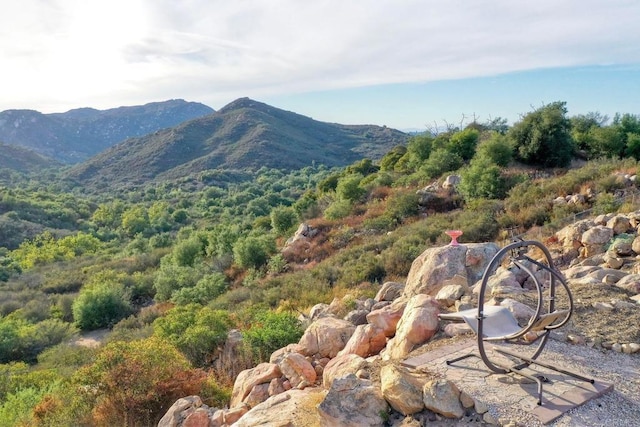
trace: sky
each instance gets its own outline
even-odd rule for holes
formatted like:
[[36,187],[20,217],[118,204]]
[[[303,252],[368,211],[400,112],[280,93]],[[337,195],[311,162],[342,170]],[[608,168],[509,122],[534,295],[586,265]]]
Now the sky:
[[612,116],[615,112],[640,114],[640,2],[636,0],[312,0],[4,0],[0,17],[0,109],[31,109],[49,113],[84,107],[103,109],[181,98],[218,109],[238,98],[247,97],[319,120],[348,124],[378,124],[405,130],[422,130],[448,124],[457,125],[503,117],[513,123],[532,110],[555,101],[566,101],[570,116],[595,111]]

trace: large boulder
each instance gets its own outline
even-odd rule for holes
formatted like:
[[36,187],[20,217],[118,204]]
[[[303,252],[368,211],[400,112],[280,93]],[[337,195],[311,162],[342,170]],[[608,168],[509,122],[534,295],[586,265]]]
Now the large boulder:
[[397,282],[385,282],[381,287],[374,298],[377,301],[392,301],[400,297],[404,288],[404,284]]
[[313,356],[333,358],[343,349],[357,327],[348,321],[331,317],[323,317],[312,323],[306,330],[299,342],[301,353],[307,356]]
[[356,354],[362,357],[367,357],[378,354],[386,345],[387,339],[385,332],[383,329],[373,324],[358,325],[355,331],[344,348],[337,355],[348,354]]
[[289,381],[293,388],[303,388],[314,384],[316,380],[317,376],[315,369],[309,361],[302,355],[298,353],[289,353],[282,358],[278,365],[282,373]]
[[326,396],[317,408],[326,426],[356,427],[367,426],[371,427],[384,426],[386,422],[382,415],[388,413],[388,405],[381,392],[379,387],[375,386],[370,380],[361,379],[352,374],[345,377],[337,379],[333,382]]
[[404,296],[409,297],[419,294],[435,295],[443,286],[453,285],[469,286],[481,278],[485,268],[500,248],[494,243],[477,243],[453,246],[452,245],[430,248],[426,250],[414,260],[408,275],[404,291]]
[[444,379],[438,379],[427,382],[423,389],[423,400],[426,408],[436,413],[448,418],[461,418],[464,414],[464,409],[460,401],[460,392],[454,383]]
[[617,214],[607,221],[607,227],[613,230],[614,235],[625,233],[632,229],[630,221],[626,216],[621,214]]
[[406,416],[420,412],[425,408],[422,394],[424,386],[427,381],[425,375],[419,375],[411,372],[407,369],[393,364],[388,364],[383,366],[380,373],[381,385],[381,390],[384,397],[393,409]]
[[615,283],[615,286],[620,288],[631,292],[636,294],[640,294],[640,274],[629,274],[619,280]]
[[417,345],[425,344],[438,330],[439,322],[438,316],[439,312],[439,306],[437,301],[429,295],[420,294],[412,297],[409,301],[403,315],[398,324],[396,335],[392,340],[390,340],[385,351],[385,357],[395,359],[406,357]]
[[369,363],[362,357],[355,354],[344,354],[346,355],[341,355],[334,358],[326,365],[323,371],[323,387],[330,388],[334,380],[350,374],[369,369]]
[[467,249],[464,245],[454,246],[450,245],[445,246],[429,248],[416,258],[413,262],[408,275],[406,285],[404,291],[404,296],[409,297],[420,294],[436,294],[444,285],[459,283],[460,277],[467,283],[467,274],[465,265]]
[[206,407],[199,396],[188,396],[177,400],[168,410],[159,422],[158,427],[176,427],[182,424],[184,420],[199,409]]
[[594,220],[586,219],[568,225],[558,231],[555,235],[559,242],[565,250],[578,249],[582,244],[582,237],[583,233],[595,225]]
[[367,319],[368,323],[376,326],[380,329],[382,329],[387,337],[392,337],[396,332],[397,325],[404,312],[407,303],[407,299],[397,299],[390,304],[379,309],[373,310],[367,315]]
[[243,415],[233,426],[237,427],[269,426],[276,427],[319,427],[323,424],[316,406],[324,397],[327,392],[319,388],[308,388],[304,390],[290,390],[284,393],[273,396],[262,403],[254,407]]
[[274,378],[281,377],[282,373],[278,365],[270,363],[262,363],[253,368],[242,371],[238,376],[235,381],[230,402],[230,409],[240,405],[244,401],[255,386],[260,384],[269,383]]

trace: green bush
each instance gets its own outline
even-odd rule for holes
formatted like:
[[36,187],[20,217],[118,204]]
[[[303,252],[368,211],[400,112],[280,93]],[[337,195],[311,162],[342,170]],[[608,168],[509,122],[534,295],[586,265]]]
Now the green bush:
[[209,308],[194,304],[183,306],[178,306],[167,312],[166,316],[158,318],[153,322],[154,334],[175,346],[196,366],[204,366],[207,360],[207,356],[215,350],[217,346],[223,344],[226,339],[231,323],[228,312]]
[[72,309],[76,326],[83,330],[92,330],[112,326],[120,320],[128,316],[132,311],[131,305],[125,294],[124,286],[120,283],[110,280],[97,283],[92,283],[81,290],[78,298],[74,301]]
[[260,311],[254,316],[251,327],[243,333],[244,340],[256,363],[268,361],[271,354],[275,351],[292,343],[298,342],[303,333],[303,329],[295,316],[287,312],[279,313],[268,311]]

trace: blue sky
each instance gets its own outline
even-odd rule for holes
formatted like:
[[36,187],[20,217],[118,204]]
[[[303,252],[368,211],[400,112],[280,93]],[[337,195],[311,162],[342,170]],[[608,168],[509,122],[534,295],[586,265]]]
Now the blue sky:
[[558,100],[566,101],[571,115],[595,110],[612,116],[615,112],[639,113],[637,104],[640,76],[640,3],[636,0],[538,0],[532,3],[509,0],[235,0],[24,0],[4,3],[0,21],[0,109],[26,108],[48,113],[83,107],[103,109],[178,98],[201,102],[218,109],[239,97],[248,97],[320,120],[351,124],[372,123],[403,129],[421,129],[469,120],[475,114],[480,121],[500,115],[512,122],[535,107]]

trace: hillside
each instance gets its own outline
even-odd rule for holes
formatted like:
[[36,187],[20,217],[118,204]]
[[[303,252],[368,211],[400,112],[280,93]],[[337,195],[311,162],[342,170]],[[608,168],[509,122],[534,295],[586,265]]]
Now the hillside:
[[14,170],[20,172],[35,172],[47,168],[60,166],[60,163],[53,159],[46,157],[26,148],[9,145],[0,143],[0,169],[4,168]]
[[213,114],[186,122],[174,128],[162,130],[142,137],[127,140],[75,167],[68,173],[68,177],[86,186],[95,186],[101,182],[116,184],[142,184],[153,179],[173,179],[206,170],[216,168],[257,170],[262,167],[292,170],[315,164],[322,164],[330,167],[347,165],[364,157],[378,159],[395,146],[406,142],[408,135],[396,130],[372,125],[345,125],[321,122],[292,112],[282,110],[247,98],[243,98],[235,101]]
[[34,110],[7,110],[0,112],[0,140],[8,144],[24,147],[64,163],[75,163],[80,162],[127,138],[145,135],[160,129],[171,127],[188,120],[212,113],[212,109],[202,104],[180,100],[149,103],[141,106],[131,106],[102,110],[87,108],[76,109],[63,113],[44,114]]

